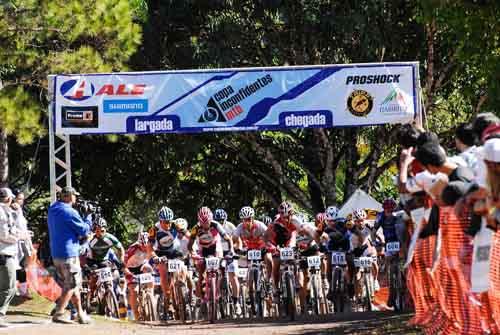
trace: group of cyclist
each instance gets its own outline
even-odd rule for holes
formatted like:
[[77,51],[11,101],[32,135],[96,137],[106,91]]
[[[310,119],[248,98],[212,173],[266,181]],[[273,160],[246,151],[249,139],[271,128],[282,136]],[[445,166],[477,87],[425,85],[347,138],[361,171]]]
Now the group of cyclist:
[[[196,270],[198,278],[203,278],[205,271],[205,262],[199,261],[209,257],[232,260],[234,255],[246,255],[247,250],[258,250],[262,252],[265,269],[266,291],[275,303],[280,299],[280,263],[279,250],[283,247],[291,248],[303,257],[327,254],[333,252],[341,252],[347,255],[347,269],[344,274],[349,294],[353,296],[359,293],[359,277],[352,261],[356,257],[372,257],[376,259],[380,252],[379,246],[384,243],[400,240],[397,229],[398,217],[393,213],[397,206],[395,200],[387,199],[383,204],[384,211],[380,213],[375,220],[368,221],[366,210],[357,208],[348,218],[340,217],[338,209],[334,206],[328,207],[324,213],[318,213],[313,222],[308,222],[306,215],[296,211],[291,203],[284,201],[278,208],[278,213],[274,219],[264,215],[260,221],[256,217],[255,210],[248,206],[241,208],[239,215],[240,223],[235,225],[229,221],[226,211],[222,209],[211,210],[207,207],[200,208],[197,214],[197,223],[189,230],[187,221],[183,218],[176,218],[172,209],[163,206],[158,213],[158,221],[147,231],[140,232],[136,241],[125,251],[118,239],[107,231],[107,222],[100,217],[93,221],[93,235],[89,241],[86,264],[91,268],[103,268],[112,264],[125,276],[127,288],[128,302],[135,319],[139,318],[136,287],[137,283],[136,276],[146,272],[155,272],[159,274],[161,291],[169,303],[168,312],[175,316],[175,301],[172,278],[166,265],[171,260],[179,260],[183,262],[181,280],[185,281],[194,302],[203,300],[202,280],[198,280],[195,284],[188,266],[192,261]],[[236,315],[241,314],[240,283],[234,269],[240,266],[245,266],[245,262],[236,260],[234,266],[226,268]],[[307,263],[300,262],[297,271],[297,285],[301,311],[307,311],[308,279]],[[320,269],[323,288],[331,301],[334,297],[334,293],[330,286],[332,266],[330,257],[322,257]],[[379,268],[378,262],[373,262],[371,270],[375,283],[375,290],[378,289],[377,279]],[[90,275],[89,287],[92,292],[96,286],[96,279]],[[382,234],[378,231],[381,226]]]

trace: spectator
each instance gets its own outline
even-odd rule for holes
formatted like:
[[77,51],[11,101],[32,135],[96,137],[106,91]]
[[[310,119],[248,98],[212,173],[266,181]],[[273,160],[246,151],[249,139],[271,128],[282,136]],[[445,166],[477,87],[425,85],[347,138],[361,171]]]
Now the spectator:
[[455,142],[456,148],[461,152],[458,156],[462,158],[466,163],[468,167],[474,171],[478,162],[476,153],[477,149],[475,145],[476,141],[476,137],[473,130],[472,125],[463,123],[464,124],[459,125],[455,132],[456,137]]
[[13,213],[10,207],[13,197],[12,191],[8,188],[0,188],[0,327],[6,327],[8,326],[5,320],[6,313],[10,302],[15,294],[16,272],[16,257],[18,250],[18,242],[21,233],[17,231]]
[[83,324],[87,324],[92,321],[85,313],[82,308],[79,291],[82,279],[81,269],[79,259],[80,237],[86,237],[89,233],[89,223],[83,221],[78,212],[71,206],[76,203],[76,197],[79,195],[73,187],[64,187],[61,192],[60,200],[51,205],[48,211],[48,223],[51,253],[57,274],[56,277],[62,289],[62,294],[59,298],[53,318],[53,322],[70,324],[74,322],[69,319],[64,317],[64,311],[70,300],[77,309],[77,318],[79,323]]
[[21,296],[27,299],[32,299],[32,298],[28,290],[28,284],[26,280],[26,273],[25,269],[28,264],[29,259],[32,257],[34,251],[31,239],[29,237],[32,233],[28,230],[27,221],[23,213],[24,193],[18,189],[14,191],[15,198],[11,205],[18,230],[24,233],[28,238],[19,240],[19,247],[17,261],[18,265],[17,274],[17,278],[20,284],[19,290]]

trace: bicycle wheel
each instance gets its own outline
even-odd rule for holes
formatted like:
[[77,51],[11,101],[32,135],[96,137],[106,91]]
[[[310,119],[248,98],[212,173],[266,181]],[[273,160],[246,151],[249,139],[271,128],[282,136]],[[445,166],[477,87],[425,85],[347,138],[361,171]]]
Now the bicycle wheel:
[[334,295],[334,309],[335,313],[338,313],[343,312],[344,308],[344,303],[341,281],[341,271],[339,268],[335,268],[334,271],[333,278],[332,291]]
[[247,317],[247,302],[246,304],[247,292],[246,285],[241,285],[240,288],[240,296],[242,313],[242,317],[245,318]]
[[210,280],[208,289],[209,289],[208,295],[209,299],[209,319],[210,323],[214,323],[217,319],[217,309],[216,288],[216,279],[217,278],[214,277],[210,278]]
[[184,293],[182,289],[183,285],[178,283],[177,283],[175,287],[176,287],[176,301],[175,299],[176,304],[175,308],[177,309],[177,313],[180,321],[185,324],[186,318],[186,304],[185,297]]
[[254,290],[255,288],[254,294],[255,298],[254,305],[256,309],[256,313],[257,317],[262,318],[264,317],[264,300],[265,288],[264,286],[265,284],[260,275],[258,271],[255,271],[254,276],[254,283],[255,281]]
[[363,273],[364,292],[364,302],[365,310],[368,311],[372,311],[372,307],[371,300],[372,302],[371,291],[371,285],[370,281],[371,273]]
[[285,277],[285,285],[286,297],[285,302],[287,315],[288,315],[291,321],[294,321],[296,316],[296,300],[295,287],[293,277],[289,274],[288,273]]
[[320,292],[318,283],[319,279],[317,274],[313,274],[312,276],[311,274],[311,291],[310,293],[313,306],[313,310],[316,315],[319,315],[321,312],[320,296],[319,292]]
[[115,294],[112,288],[113,287],[108,287],[105,296],[104,300],[105,302],[105,314],[109,317],[115,318],[119,318],[119,311],[118,302]]
[[157,321],[157,315],[156,310],[154,307],[153,298],[151,294],[147,292],[144,298],[144,321]]
[[156,308],[157,314],[159,319],[163,321],[167,321],[168,320],[167,313],[165,298],[163,294],[163,292],[160,292],[157,299]]

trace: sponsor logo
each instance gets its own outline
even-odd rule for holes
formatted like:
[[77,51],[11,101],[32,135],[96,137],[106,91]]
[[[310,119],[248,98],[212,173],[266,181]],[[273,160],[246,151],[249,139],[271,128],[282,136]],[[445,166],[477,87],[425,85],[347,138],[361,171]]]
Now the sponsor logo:
[[368,115],[371,111],[373,107],[373,99],[371,95],[367,92],[363,90],[354,90],[349,96],[347,100],[347,107],[351,114],[359,117],[363,117]]
[[371,84],[378,84],[395,83],[399,83],[400,78],[401,74],[379,74],[375,75],[359,75],[347,76],[346,81],[346,85],[350,85]]
[[391,90],[391,91],[382,102],[379,108],[379,112],[386,114],[397,114],[404,113],[408,109],[403,92],[399,88],[395,88]]
[[103,113],[144,113],[148,112],[148,100],[144,99],[131,99],[127,100],[103,100]]
[[127,132],[132,133],[155,133],[170,132],[178,129],[180,124],[178,116],[169,115],[167,116],[157,116],[129,117],[126,122]]
[[98,107],[96,106],[74,107],[76,106],[62,106],[61,111],[61,128],[98,128]]
[[332,119],[330,111],[299,111],[295,112],[284,112],[280,114],[279,119],[279,123],[285,127],[296,128],[319,127],[324,127],[332,125]]
[[71,79],[66,81],[61,85],[60,90],[61,95],[65,97],[66,99],[74,101],[83,101],[89,99],[94,96],[139,96],[143,95],[146,89],[149,88],[146,84],[120,84],[116,85],[112,84],[104,84],[96,91],[96,87],[87,80]]
[[215,93],[208,101],[206,109],[199,118],[198,122],[226,122],[235,118],[244,112],[244,111],[240,104],[241,102],[257,92],[272,82],[272,77],[269,75],[259,78],[255,82],[235,90],[232,85],[228,85],[221,90]]

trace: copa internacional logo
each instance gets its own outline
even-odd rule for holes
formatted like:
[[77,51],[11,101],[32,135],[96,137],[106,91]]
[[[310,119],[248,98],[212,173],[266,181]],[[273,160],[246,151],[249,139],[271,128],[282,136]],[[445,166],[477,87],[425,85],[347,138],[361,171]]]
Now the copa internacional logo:
[[358,117],[364,117],[368,115],[371,111],[373,107],[373,99],[371,95],[367,91],[361,90],[354,90],[349,96],[347,100],[347,107],[351,114]]

